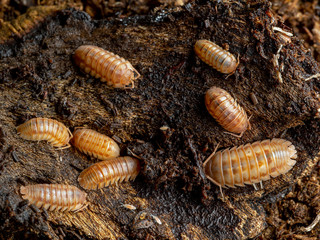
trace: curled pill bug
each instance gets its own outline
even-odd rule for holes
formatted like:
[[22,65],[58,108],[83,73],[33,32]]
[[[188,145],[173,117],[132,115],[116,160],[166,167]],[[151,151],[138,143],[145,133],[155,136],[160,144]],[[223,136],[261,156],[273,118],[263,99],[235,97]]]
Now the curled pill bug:
[[78,178],[78,182],[82,188],[92,190],[96,189],[100,189],[114,183],[119,183],[125,181],[134,180],[140,171],[140,163],[138,159],[127,156],[125,157],[119,157],[100,162],[94,164],[81,172]]
[[64,124],[53,119],[43,118],[34,118],[30,120],[17,127],[17,132],[23,139],[35,141],[46,140],[54,146],[60,149],[70,148],[69,140],[73,137],[70,131]]
[[194,48],[195,52],[200,59],[218,71],[222,73],[228,74],[233,73],[236,69],[239,63],[239,61],[229,52],[223,49],[219,46],[212,42],[207,40],[198,40],[195,44]]
[[255,184],[260,182],[262,188],[262,181],[269,180],[270,176],[275,177],[288,172],[296,163],[297,153],[294,146],[291,142],[284,139],[275,138],[269,141],[269,139],[235,147],[216,152],[216,150],[207,158],[203,165],[203,169],[206,176],[212,182],[220,187],[221,193],[223,197],[222,187],[229,187],[233,188],[237,186],[246,186],[243,184],[252,184],[257,191],[257,188]]
[[[248,118],[246,113],[244,110],[228,92],[220,88],[216,87],[212,87],[206,92],[205,99],[205,104],[208,111],[216,120],[222,127],[229,132],[227,133],[237,137],[241,137],[246,130],[251,128],[250,121],[249,123],[250,118]],[[238,133],[240,135],[232,134],[234,133]]]
[[70,142],[74,146],[79,150],[87,155],[92,156],[101,160],[105,160],[116,157],[120,156],[120,149],[117,143],[111,138],[94,130],[82,128],[76,128],[73,133],[73,137]]
[[87,194],[76,187],[75,186],[59,184],[35,184],[37,185],[20,186],[20,192],[23,199],[27,199],[30,203],[35,205],[36,207],[51,211],[55,210],[58,211],[71,211],[76,212],[81,210],[87,207],[87,203],[86,198]]
[[[106,82],[110,86],[117,88],[134,88],[134,80],[138,79],[140,76],[139,72],[132,66],[130,62],[111,52],[105,50],[96,46],[87,45],[83,45],[76,49],[74,56],[74,60],[77,65],[85,72],[91,75],[96,78],[100,78],[102,82]],[[131,87],[128,86],[131,85]]]

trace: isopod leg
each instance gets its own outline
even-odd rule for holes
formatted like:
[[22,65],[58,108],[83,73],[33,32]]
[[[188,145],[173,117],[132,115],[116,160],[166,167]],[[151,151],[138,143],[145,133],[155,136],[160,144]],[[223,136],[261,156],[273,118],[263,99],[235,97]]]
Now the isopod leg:
[[136,74],[136,76],[134,76],[133,80],[134,78],[134,80],[139,78],[141,76],[139,72],[134,68],[133,69],[134,74]]
[[248,130],[251,130],[251,125],[250,120],[252,116],[252,114],[248,119]]
[[62,150],[68,148],[70,148],[72,146],[68,143],[66,146],[57,148],[58,150]]
[[222,186],[220,184],[219,188],[220,186],[220,191],[222,196],[223,202],[225,200],[224,195],[222,190]]
[[263,185],[261,180],[260,183],[261,189],[263,189]]
[[237,67],[239,65],[240,61],[239,60],[239,56],[240,56],[238,52],[237,61]]
[[229,134],[235,137],[241,138],[243,134],[245,131],[242,132],[238,135],[230,132],[226,132],[226,131],[223,133]]
[[130,82],[131,85],[123,87],[125,88],[123,89],[132,89],[136,86],[134,86],[134,82],[132,79]]
[[89,204],[87,201],[82,207],[72,212],[76,213],[86,208]]
[[67,130],[70,135],[70,136],[68,140],[69,142],[72,137],[73,139],[73,134],[71,132],[69,128],[67,128]]
[[203,164],[204,167],[206,164],[210,159],[216,152],[218,148],[220,143],[218,143],[212,154],[207,158]]
[[132,86],[126,87],[123,88],[125,89],[134,89],[135,85],[133,80],[130,81],[131,85]]
[[253,184],[254,188],[257,192],[258,189],[256,185],[255,184],[254,182]]
[[139,159],[142,160],[142,158],[134,153],[131,149],[127,148],[127,149],[134,157]]

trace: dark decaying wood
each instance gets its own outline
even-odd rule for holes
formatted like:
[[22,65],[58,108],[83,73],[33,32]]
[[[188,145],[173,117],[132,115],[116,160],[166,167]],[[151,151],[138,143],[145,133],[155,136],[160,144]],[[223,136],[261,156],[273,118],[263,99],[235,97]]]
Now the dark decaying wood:
[[[294,37],[287,44],[279,40],[272,28],[282,26],[270,11],[268,1],[251,1],[249,5],[244,1],[198,1],[179,8],[155,12],[154,15],[94,21],[86,13],[70,9],[61,11],[44,22],[34,24],[24,15],[33,30],[19,35],[7,34],[0,44],[0,184],[0,236],[4,239],[14,238],[85,239],[246,239],[259,235],[266,226],[266,215],[262,204],[275,202],[284,197],[298,180],[310,173],[318,158],[320,136],[319,120],[314,118],[319,108],[319,82],[315,79],[304,81],[308,76],[316,74],[319,68],[317,64],[298,39]],[[79,126],[88,127],[113,138],[119,144],[122,156],[130,155],[138,158],[142,165],[141,173],[134,182],[127,182],[107,187],[97,191],[86,191],[89,204],[86,210],[76,213],[45,212],[24,201],[19,194],[20,186],[36,184],[67,184],[79,187],[77,179],[81,171],[96,161],[73,148],[57,150],[48,143],[26,141],[17,135],[16,126],[34,117],[47,117],[60,121],[72,130]],[[201,166],[219,142],[221,149],[276,137],[289,140],[295,145],[298,155],[296,165],[286,174],[264,182],[264,189],[256,191],[250,186],[233,189],[224,189],[225,201],[221,199],[219,188],[206,179]],[[135,82],[135,89],[115,89],[81,72],[71,59],[74,52],[80,45],[94,45],[115,53],[130,61],[141,75]],[[204,102],[205,92],[212,86],[222,87],[234,97],[251,117],[250,122],[252,129],[239,138],[226,134],[207,111]],[[195,42],[200,39],[207,39],[221,46],[229,46],[229,51],[235,55],[239,54],[239,66],[232,76],[220,73],[203,62],[196,56],[193,49]],[[249,97],[253,91],[258,103],[253,105]],[[134,205],[136,209],[127,209],[124,204]],[[2,27],[0,31],[12,31]]]

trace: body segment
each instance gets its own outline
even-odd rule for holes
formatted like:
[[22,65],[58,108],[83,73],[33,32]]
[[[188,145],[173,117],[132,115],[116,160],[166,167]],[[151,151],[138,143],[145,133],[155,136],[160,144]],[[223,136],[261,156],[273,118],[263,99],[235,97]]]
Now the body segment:
[[29,140],[35,141],[46,140],[50,143],[55,147],[62,149],[70,147],[69,140],[73,137],[70,131],[64,124],[53,119],[43,118],[34,118],[30,120],[17,127],[17,131],[22,138]]
[[271,178],[269,176],[276,177],[287,172],[295,165],[296,161],[294,160],[297,156],[294,145],[287,140],[275,138],[276,139],[259,141],[253,143],[227,149],[213,153],[205,162],[203,166],[204,171],[208,179],[220,187],[229,187],[244,186],[244,184],[254,184]]
[[234,72],[238,66],[238,62],[234,56],[230,53],[214,43],[210,41],[206,40],[198,40],[196,43],[194,48],[197,55],[200,59],[217,70],[223,73],[229,74]]
[[74,56],[74,61],[84,72],[88,73],[94,77],[100,78],[102,82],[106,82],[110,86],[117,88],[124,88],[131,84],[132,89],[134,86],[134,80],[140,77],[140,75],[138,72],[128,61],[113,53],[105,50],[96,46],[87,45],[83,45],[76,49]]
[[78,178],[78,183],[79,181],[80,186],[86,189],[99,189],[107,186],[110,184],[121,182],[123,181],[134,180],[140,171],[140,162],[136,158],[128,157],[121,157],[110,159],[106,161],[99,162],[82,171]]
[[60,211],[72,211],[76,212],[81,210],[87,206],[86,198],[87,194],[76,187],[75,186],[59,184],[35,184],[37,185],[21,186],[20,191],[23,199],[27,199],[31,204],[35,204],[37,207],[45,209],[51,211],[55,210]]
[[230,132],[240,134],[239,137],[243,136],[242,135],[250,126],[249,120],[245,111],[228,92],[220,88],[216,87],[212,87],[206,92],[205,99],[205,104],[208,111],[216,120],[223,128]]
[[116,157],[120,156],[120,149],[117,143],[111,138],[105,135],[90,129],[81,128],[77,128],[73,133],[73,137],[71,140],[72,145],[74,146],[82,152],[88,155],[92,156],[101,160],[105,160]]

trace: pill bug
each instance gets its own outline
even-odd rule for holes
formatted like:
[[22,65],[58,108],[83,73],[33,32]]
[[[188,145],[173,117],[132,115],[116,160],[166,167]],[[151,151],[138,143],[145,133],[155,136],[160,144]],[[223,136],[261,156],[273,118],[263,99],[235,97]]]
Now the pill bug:
[[111,52],[105,50],[96,46],[87,45],[83,45],[76,49],[74,56],[74,61],[84,72],[88,73],[94,77],[100,78],[102,82],[106,82],[110,86],[117,88],[130,88],[128,87],[131,83],[131,88],[134,88],[134,80],[140,77],[140,75],[136,69],[130,64],[130,62]]
[[199,58],[207,64],[211,66],[218,71],[228,74],[233,73],[236,69],[239,63],[239,61],[230,53],[214,43],[210,41],[206,40],[198,40],[195,44],[194,48],[196,53]]
[[73,137],[70,131],[64,124],[53,119],[43,118],[33,118],[17,127],[17,131],[23,139],[35,141],[46,140],[54,146],[60,149],[70,148],[69,140]]
[[[216,87],[212,87],[206,92],[205,99],[205,104],[208,111],[216,120],[223,128],[230,132],[232,132],[228,133],[234,136],[241,137],[248,128],[251,129],[250,123],[246,113],[244,110],[228,92],[220,88]],[[234,134],[231,133],[238,133],[239,135]]]
[[271,140],[270,139],[255,142],[251,144],[242,145],[238,147],[229,148],[218,152],[214,151],[206,160],[203,165],[204,172],[207,178],[214,183],[219,186],[222,194],[222,187],[229,187],[233,188],[236,186],[244,186],[244,184],[252,184],[256,190],[257,188],[255,184],[256,183],[260,182],[262,189],[262,181],[269,180],[270,176],[275,177],[288,172],[295,164],[296,162],[297,152],[294,146],[291,142],[284,139],[275,138]]
[[20,192],[23,199],[27,199],[30,203],[35,205],[39,208],[42,208],[46,210],[53,211],[53,210],[60,211],[72,211],[76,212],[81,210],[85,208],[87,204],[86,198],[87,194],[76,187],[75,186],[59,184],[35,184],[37,185],[20,186]]
[[111,184],[125,181],[134,180],[140,171],[140,163],[138,159],[127,156],[125,157],[119,157],[100,162],[94,164],[81,172],[78,178],[78,181],[81,187],[85,189],[99,189],[107,186]]
[[74,146],[82,152],[89,155],[101,160],[105,160],[116,157],[120,156],[120,149],[118,145],[114,140],[107,136],[96,131],[90,129],[80,128],[76,128],[73,133],[73,137],[70,142]]

